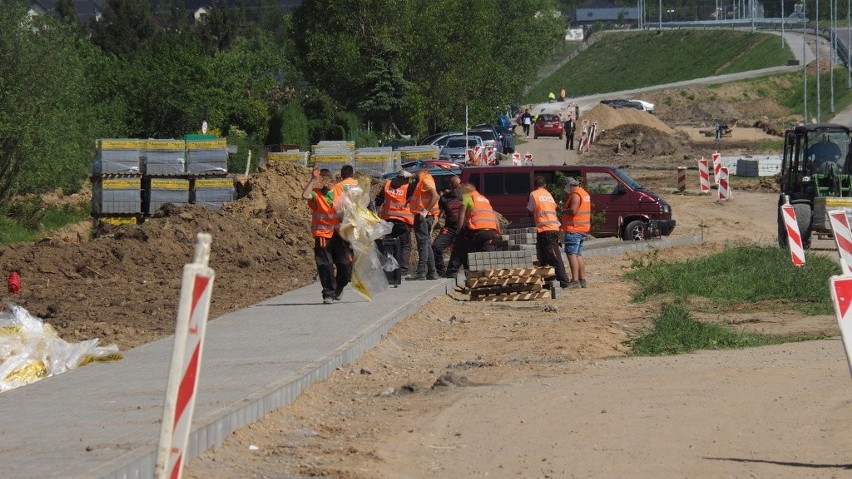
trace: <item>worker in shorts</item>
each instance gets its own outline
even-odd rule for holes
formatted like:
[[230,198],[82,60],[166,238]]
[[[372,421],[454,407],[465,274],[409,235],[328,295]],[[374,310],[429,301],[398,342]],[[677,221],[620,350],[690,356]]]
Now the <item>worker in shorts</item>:
[[567,288],[586,288],[585,269],[585,264],[582,254],[582,246],[591,228],[591,205],[590,196],[586,190],[581,187],[579,181],[573,177],[568,177],[565,189],[567,195],[563,209],[563,215],[560,227],[565,234],[565,251],[568,258],[572,278]]

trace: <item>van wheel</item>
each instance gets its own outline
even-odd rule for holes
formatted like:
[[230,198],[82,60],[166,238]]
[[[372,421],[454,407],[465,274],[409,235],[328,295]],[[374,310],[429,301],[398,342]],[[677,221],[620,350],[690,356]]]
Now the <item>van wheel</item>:
[[538,135],[536,134],[534,134],[534,139],[538,139]]
[[646,226],[644,222],[640,220],[635,220],[628,223],[624,228],[622,236],[622,239],[626,241],[640,241],[646,239],[647,235]]

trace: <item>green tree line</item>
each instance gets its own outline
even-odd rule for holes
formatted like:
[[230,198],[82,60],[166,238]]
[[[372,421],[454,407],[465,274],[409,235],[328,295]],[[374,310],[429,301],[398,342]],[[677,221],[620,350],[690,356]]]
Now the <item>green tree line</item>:
[[275,0],[211,1],[210,14],[196,22],[177,0],[105,0],[100,21],[81,21],[74,15],[73,0],[59,0],[58,15],[27,15],[28,5],[22,0],[10,0],[0,11],[0,138],[0,208],[18,193],[40,193],[57,187],[74,192],[88,175],[96,138],[179,138],[198,131],[204,118],[211,129],[259,153],[260,146],[284,143],[306,146],[321,140],[350,139],[363,146],[397,134],[421,136],[433,131],[462,125],[467,107],[471,122],[493,122],[496,114],[519,97],[551,50],[562,41],[564,25],[556,0],[516,0],[496,3],[488,0],[308,0],[291,12],[281,11]]

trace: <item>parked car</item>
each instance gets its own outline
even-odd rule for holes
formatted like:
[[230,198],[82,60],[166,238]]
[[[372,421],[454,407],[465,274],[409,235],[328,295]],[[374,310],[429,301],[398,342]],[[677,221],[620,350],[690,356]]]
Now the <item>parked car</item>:
[[646,111],[653,114],[655,111],[655,104],[653,103],[642,100],[631,100],[637,102],[644,107],[642,108]]
[[483,145],[481,137],[474,135],[465,136],[463,135],[450,136],[440,152],[439,159],[460,164],[466,164],[468,159],[467,153],[467,149]]
[[461,181],[473,183],[479,192],[488,197],[493,208],[518,226],[531,224],[531,215],[527,209],[528,197],[534,186],[534,178],[539,175],[544,177],[550,185],[557,183],[557,173],[577,178],[591,196],[593,220],[592,234],[597,237],[617,236],[627,240],[640,240],[655,235],[655,231],[662,235],[671,234],[677,222],[672,218],[672,207],[660,196],[644,187],[616,167],[597,165],[569,165],[565,166],[515,166],[495,168],[491,167],[467,167],[462,170]]
[[541,136],[555,136],[561,139],[563,138],[564,130],[563,124],[561,119],[558,115],[549,113],[543,113],[538,115],[533,126],[533,132],[536,139]]
[[431,167],[450,168],[460,168],[462,165],[448,161],[440,159],[429,159],[427,160],[423,160],[411,161],[401,164],[401,169],[411,170],[415,169],[421,165],[426,164]]
[[433,145],[442,146],[446,141],[448,137],[456,135],[462,135],[465,133],[458,131],[444,131],[427,136],[422,139],[417,145]]
[[600,104],[605,104],[613,108],[631,108],[654,113],[655,109],[655,104],[642,100],[614,99],[610,100],[602,100]]
[[491,125],[484,124],[482,125],[478,125],[473,127],[468,130],[468,135],[472,135],[479,136],[482,140],[482,147],[491,147],[500,153],[504,153],[501,137],[499,132]]

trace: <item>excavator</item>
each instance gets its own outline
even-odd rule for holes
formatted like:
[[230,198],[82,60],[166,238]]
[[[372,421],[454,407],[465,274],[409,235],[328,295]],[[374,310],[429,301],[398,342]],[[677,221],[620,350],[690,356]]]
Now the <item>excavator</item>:
[[798,126],[785,131],[784,149],[780,177],[780,194],[778,202],[778,241],[782,248],[788,248],[786,227],[781,206],[789,203],[795,211],[797,223],[804,248],[810,248],[812,235],[816,234],[818,238],[832,238],[832,230],[828,211],[843,210],[849,215],[852,211],[852,156],[850,152],[850,129],[843,125],[827,123],[817,123]]

